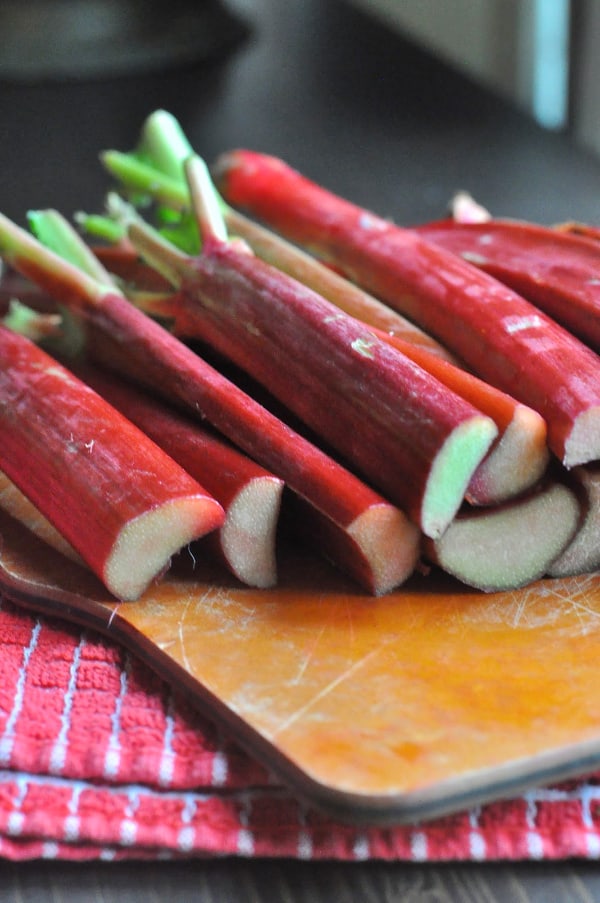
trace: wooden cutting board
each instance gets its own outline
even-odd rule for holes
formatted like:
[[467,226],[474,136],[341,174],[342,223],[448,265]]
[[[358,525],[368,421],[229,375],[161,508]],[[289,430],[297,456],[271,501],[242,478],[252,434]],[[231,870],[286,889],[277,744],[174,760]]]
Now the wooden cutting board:
[[378,600],[364,595],[324,563],[306,553],[288,550],[281,563],[279,588],[265,592],[244,588],[185,552],[176,562],[170,574],[136,603],[115,604],[95,578],[42,543],[6,515],[0,515],[0,585],[15,602],[95,628],[127,646],[173,684],[186,690],[198,706],[229,727],[233,735],[305,800],[338,817],[375,823],[420,819],[514,793],[525,787],[600,768],[600,575],[540,582],[522,591],[487,594],[468,590],[441,574],[414,577],[403,589]]

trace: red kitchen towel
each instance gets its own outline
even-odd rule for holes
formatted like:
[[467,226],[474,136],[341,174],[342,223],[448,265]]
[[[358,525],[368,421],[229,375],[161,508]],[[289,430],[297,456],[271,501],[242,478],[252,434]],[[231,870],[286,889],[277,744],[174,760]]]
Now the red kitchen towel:
[[530,792],[511,800],[478,807],[462,813],[420,824],[373,828],[341,824],[302,805],[268,773],[123,648],[94,633],[26,612],[0,599],[0,856],[9,859],[53,858],[76,859],[170,858],[219,855],[292,857],[304,859],[438,861],[600,857],[600,775]]

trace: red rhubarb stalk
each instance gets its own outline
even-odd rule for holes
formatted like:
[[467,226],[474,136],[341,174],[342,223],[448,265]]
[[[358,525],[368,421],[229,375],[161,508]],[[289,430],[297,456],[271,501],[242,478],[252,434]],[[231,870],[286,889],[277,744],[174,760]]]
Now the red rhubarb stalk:
[[546,424],[542,417],[532,409],[466,371],[430,352],[425,347],[408,342],[397,336],[388,336],[377,332],[383,340],[396,347],[412,360],[492,419],[499,430],[499,435],[489,452],[471,477],[466,495],[468,501],[474,505],[491,505],[507,500],[532,487],[540,478],[546,469],[549,459]]
[[310,289],[253,255],[237,241],[223,241],[221,227],[204,229],[214,208],[204,197],[204,165],[193,157],[187,167],[202,234],[202,254],[193,258],[158,243],[149,244],[147,234],[134,224],[129,234],[141,253],[160,265],[180,290],[175,328],[187,336],[194,333],[247,372],[413,518],[427,536],[441,536],[459,508],[472,475],[498,432],[493,422],[421,368]]
[[225,523],[206,540],[219,551],[221,559],[237,578],[248,585],[267,587],[275,585],[277,576],[276,559],[276,535],[283,482],[216,435],[200,425],[156,400],[151,395],[103,370],[89,365],[76,369],[76,374],[141,429],[217,499],[225,511]]
[[224,516],[221,506],[191,477],[142,433],[87,386],[26,338],[0,326],[0,429],[3,437],[0,452],[0,468],[56,528],[118,599],[135,599],[166,568],[172,555],[195,539],[220,526]]
[[417,229],[420,235],[469,262],[518,292],[596,350],[600,350],[600,245],[592,239],[551,228],[524,222],[495,219],[482,223],[462,223],[448,219],[439,222],[424,224]]
[[244,239],[256,255],[309,287],[351,316],[386,333],[398,336],[411,344],[424,347],[438,356],[451,360],[453,356],[437,341],[397,312],[313,257],[269,230],[262,227],[233,209],[229,208],[224,211],[225,221],[231,233]]
[[[269,231],[261,228],[245,218],[226,215],[227,224],[244,223],[242,228],[234,228],[235,233],[244,238],[261,258],[302,282],[360,321],[383,340],[399,350],[493,420],[499,431],[499,436],[471,479],[466,496],[472,504],[485,505],[497,503],[530,488],[544,472],[549,456],[546,424],[538,413],[452,363],[451,356],[426,334],[321,263]],[[122,242],[118,248],[96,248],[100,260],[127,285],[127,296],[149,315],[169,320],[174,318],[177,303],[170,291],[165,291],[165,282],[153,268],[141,262],[133,246]]]
[[5,259],[63,303],[77,316],[86,333],[87,351],[95,359],[145,385],[209,423],[268,470],[285,481],[291,491],[301,498],[320,528],[320,552],[372,594],[384,593],[401,583],[413,572],[419,554],[419,532],[402,512],[319,449],[266,410],[166,330],[137,309],[115,290],[101,285],[47,249],[0,214],[0,249]]
[[[493,504],[517,494],[532,486],[544,471],[548,458],[545,423],[539,414],[464,370],[450,365],[451,356],[436,342],[405,319],[309,255],[274,234],[228,208],[224,214],[226,222],[237,236],[243,237],[258,256],[310,287],[345,312],[364,323],[382,339],[399,350],[493,420],[501,433],[470,481],[466,497],[474,504]],[[157,271],[141,262],[135,248],[125,240],[116,247],[95,249],[99,259],[126,284],[128,296],[150,316],[172,318],[176,304]],[[147,288],[153,288],[158,294],[143,292]],[[444,358],[438,367],[438,358]]]
[[[532,486],[544,472],[549,458],[546,423],[538,413],[482,380],[433,353],[425,346],[368,326],[369,330],[390,346],[396,348],[406,356],[494,421],[500,433],[471,478],[466,495],[471,504],[484,505],[494,504],[516,495]],[[176,317],[180,299],[172,293],[142,293],[131,286],[127,296],[141,309],[151,316],[168,321],[172,324]],[[197,339],[197,326],[193,317],[177,318],[178,335],[184,339]],[[184,335],[187,329],[191,335]]]
[[481,377],[537,411],[547,423],[549,446],[568,468],[600,457],[600,366],[595,354],[528,301],[470,264],[414,232],[399,227],[323,189],[277,159],[248,151],[233,151],[222,156],[214,169],[220,189],[229,203],[249,210],[296,242],[306,245],[343,269],[352,278],[437,337]]

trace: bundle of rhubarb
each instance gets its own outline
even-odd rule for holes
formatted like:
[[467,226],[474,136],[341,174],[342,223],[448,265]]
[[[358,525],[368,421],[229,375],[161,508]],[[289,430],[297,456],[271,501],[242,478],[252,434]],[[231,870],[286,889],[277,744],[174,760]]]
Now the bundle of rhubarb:
[[370,594],[386,593],[403,583],[416,570],[437,566],[467,584],[487,591],[521,587],[541,577],[586,573],[600,566],[599,515],[600,461],[600,249],[591,227],[549,228],[493,219],[474,204],[439,223],[404,229],[331,194],[278,160],[245,150],[223,154],[210,173],[172,116],[160,110],[147,119],[134,152],[105,151],[101,160],[119,184],[101,216],[78,214],[76,230],[54,210],[30,214],[31,233],[0,217],[0,250],[7,266],[1,295],[22,300],[8,312],[0,338],[5,367],[1,393],[4,427],[20,437],[0,450],[7,486],[0,499],[19,498],[10,510],[25,512],[24,496],[37,510],[28,523],[44,523],[46,538],[56,530],[119,598],[133,598],[164,570],[173,552],[198,539],[203,554],[217,557],[241,582],[264,587],[275,584],[280,519],[288,536],[307,542]]

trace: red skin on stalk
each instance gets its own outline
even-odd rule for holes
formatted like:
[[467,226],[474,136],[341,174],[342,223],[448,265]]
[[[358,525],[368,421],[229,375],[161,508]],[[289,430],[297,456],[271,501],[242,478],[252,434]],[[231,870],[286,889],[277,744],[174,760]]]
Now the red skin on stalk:
[[487,274],[411,230],[404,229],[342,199],[300,175],[280,160],[250,151],[240,150],[224,154],[213,169],[218,186],[229,203],[243,208],[342,269],[350,277],[439,339],[484,379],[536,410],[548,424],[548,443],[558,458],[568,467],[600,458],[600,367],[594,353],[529,302]]
[[389,499],[408,512],[426,535],[440,536],[459,508],[471,476],[481,461],[498,431],[492,421],[402,354],[302,284],[230,242],[205,241],[202,254],[182,266],[182,283],[175,315],[175,331],[203,339],[265,386],[270,392],[355,467]]
[[217,499],[225,511],[225,520],[222,526],[207,539],[231,572],[244,583],[264,588],[275,585],[277,578],[275,544],[283,481],[270,473],[218,436],[134,386],[99,368],[88,366],[75,369],[79,376],[141,429]]
[[58,530],[118,599],[135,599],[168,565],[172,555],[190,542],[221,526],[225,515],[220,505],[188,474],[145,435],[104,400],[29,340],[0,326],[0,428],[3,438],[0,453],[0,468]]
[[[546,440],[547,430],[542,417],[536,412],[458,366],[442,346],[407,320],[319,261],[275,234],[228,208],[225,215],[227,226],[247,242],[257,256],[306,285],[366,326],[381,339],[396,348],[494,421],[500,432],[492,448],[469,482],[467,497],[472,504],[487,505],[501,502],[530,488],[543,475],[549,456]],[[126,282],[135,295],[136,304],[150,314],[170,319],[178,303],[168,283],[150,266],[142,262],[132,242],[124,241],[114,248],[96,248],[96,254],[108,268]],[[182,335],[185,324],[180,316],[178,324],[180,338],[194,338],[194,324],[190,322],[191,336]],[[158,293],[144,293],[149,287]]]
[[461,224],[450,219],[421,226],[416,230],[428,240],[461,257],[513,289],[545,312],[596,351],[600,350],[600,245],[593,239],[555,229],[524,222],[492,219],[484,223]]
[[406,580],[418,563],[420,532],[401,511],[345,468],[274,416],[156,322],[137,309],[123,295],[99,285],[43,247],[33,237],[0,215],[0,250],[11,265],[69,308],[83,330],[86,355],[162,395],[168,402],[181,405],[195,417],[205,420],[264,467],[283,480],[306,511],[307,530],[321,553],[371,594],[386,593]]

